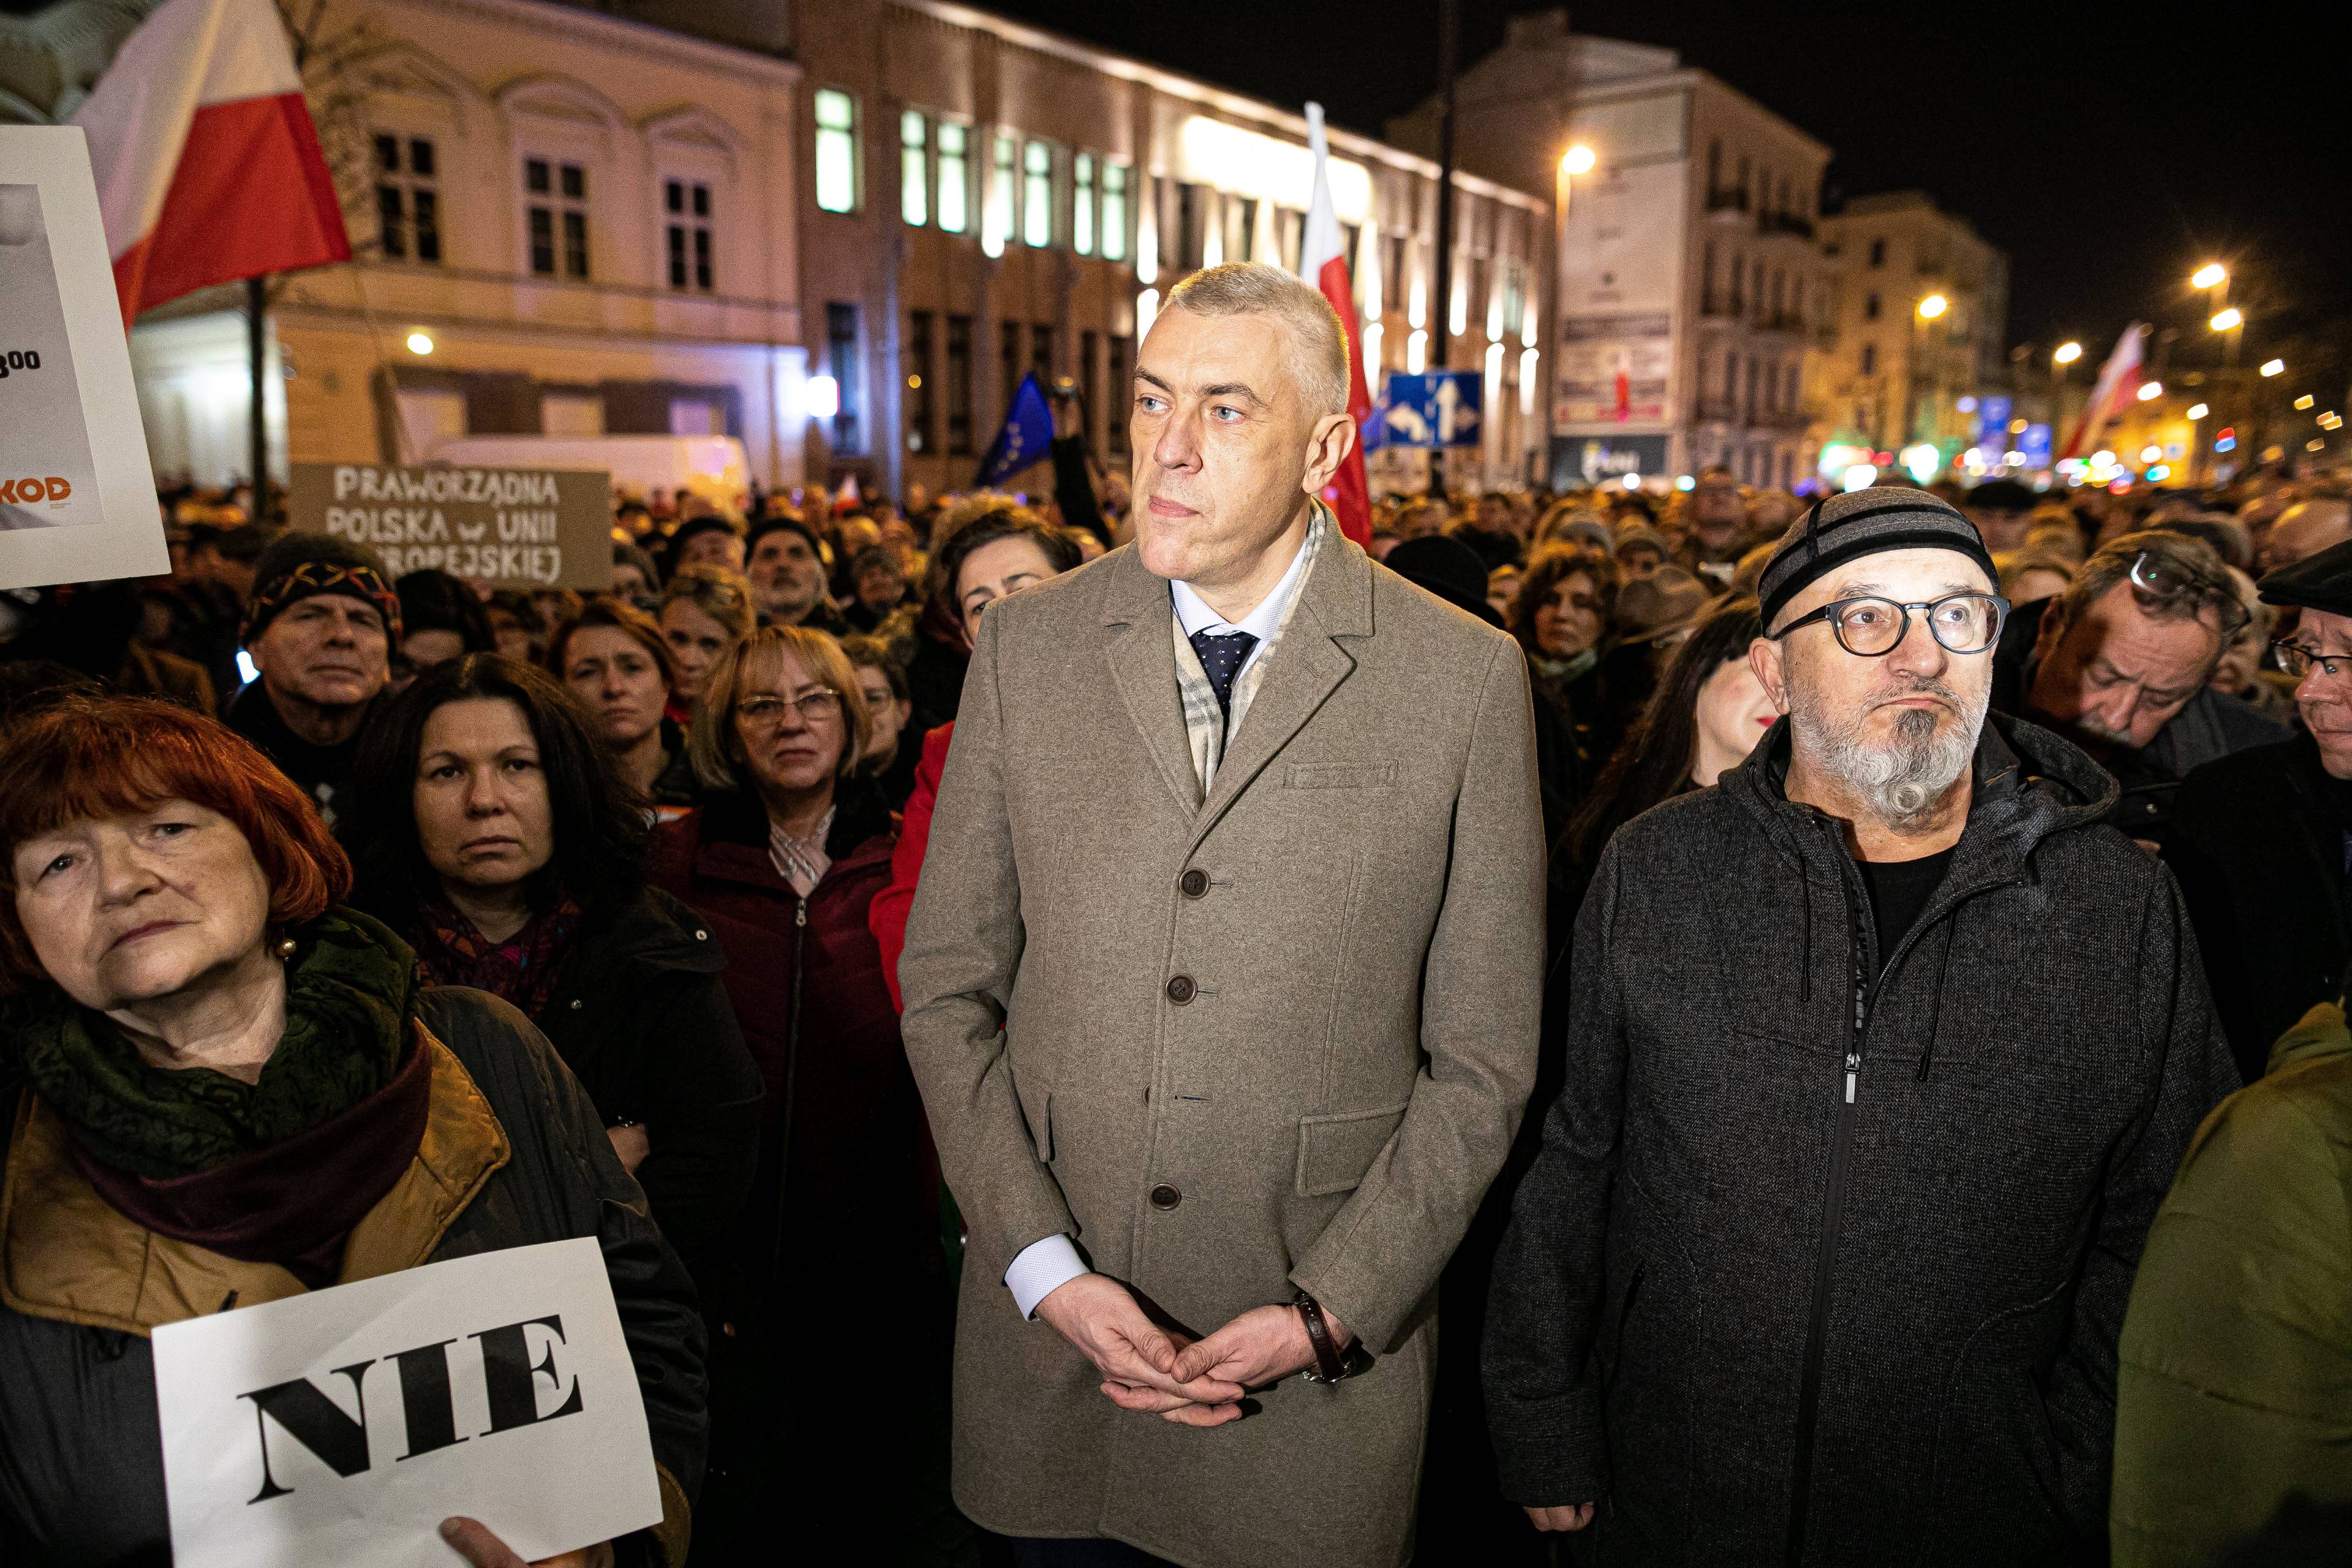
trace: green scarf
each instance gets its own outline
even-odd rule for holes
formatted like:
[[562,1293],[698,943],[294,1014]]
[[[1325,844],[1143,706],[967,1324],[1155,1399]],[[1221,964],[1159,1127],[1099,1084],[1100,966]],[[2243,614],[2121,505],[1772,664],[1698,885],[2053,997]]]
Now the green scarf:
[[387,927],[355,910],[338,909],[291,933],[299,945],[287,965],[286,1031],[254,1084],[208,1068],[168,1069],[151,1066],[114,1024],[49,986],[11,1006],[5,1026],[10,1050],[29,1084],[88,1152],[115,1170],[152,1180],[198,1173],[308,1131],[385,1088],[403,1057],[419,989],[413,951]]
[[1530,656],[1530,661],[1541,678],[1556,689],[1562,688],[1580,678],[1594,668],[1600,659],[1597,647],[1566,658],[1553,658],[1538,654]]

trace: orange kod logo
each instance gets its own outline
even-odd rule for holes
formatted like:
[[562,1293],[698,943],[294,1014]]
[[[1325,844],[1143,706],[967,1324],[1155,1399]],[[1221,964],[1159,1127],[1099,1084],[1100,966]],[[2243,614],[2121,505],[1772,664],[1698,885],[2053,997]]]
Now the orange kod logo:
[[73,488],[66,479],[54,476],[47,477],[27,476],[14,479],[0,480],[0,504],[29,505],[44,501],[63,501],[70,497]]

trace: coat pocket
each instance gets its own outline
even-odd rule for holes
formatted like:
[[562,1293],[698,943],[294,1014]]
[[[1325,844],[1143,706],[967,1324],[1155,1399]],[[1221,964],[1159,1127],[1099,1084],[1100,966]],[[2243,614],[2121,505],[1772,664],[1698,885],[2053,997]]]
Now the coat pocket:
[[1344,1192],[1358,1186],[1391,1139],[1406,1113],[1406,1104],[1388,1108],[1311,1116],[1300,1118],[1297,1180],[1297,1195],[1314,1197]]
[[1286,765],[1284,775],[1284,787],[1297,789],[1364,789],[1394,787],[1401,778],[1402,765],[1395,763],[1356,764],[1293,763]]

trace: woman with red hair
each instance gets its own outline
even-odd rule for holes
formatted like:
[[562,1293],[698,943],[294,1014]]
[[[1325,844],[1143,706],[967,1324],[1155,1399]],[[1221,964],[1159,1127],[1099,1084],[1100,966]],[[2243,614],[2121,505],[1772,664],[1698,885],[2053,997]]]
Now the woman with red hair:
[[[509,1007],[478,991],[420,988],[414,952],[384,925],[341,906],[352,871],[311,803],[246,742],[214,721],[152,700],[68,698],[17,720],[0,739],[0,857],[12,893],[0,907],[0,1074],[14,1091],[1,1134],[0,1239],[0,1559],[66,1563],[168,1562],[170,1535],[149,1337],[158,1325],[486,1251],[593,1235],[602,1245],[650,1426],[667,1517],[655,1530],[556,1560],[570,1565],[680,1562],[706,1440],[702,1331],[692,1291],[584,1094],[535,1028]],[[490,1521],[449,1521],[444,1537],[471,1563],[516,1568]]]

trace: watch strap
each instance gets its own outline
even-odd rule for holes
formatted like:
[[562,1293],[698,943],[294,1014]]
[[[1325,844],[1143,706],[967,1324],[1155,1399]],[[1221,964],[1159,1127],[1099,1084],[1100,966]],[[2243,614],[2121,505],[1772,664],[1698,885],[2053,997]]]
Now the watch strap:
[[1346,1364],[1318,1301],[1307,1291],[1299,1289],[1291,1303],[1299,1312],[1306,1327],[1316,1361],[1316,1366],[1307,1375],[1314,1381],[1328,1384],[1339,1382],[1347,1373]]

